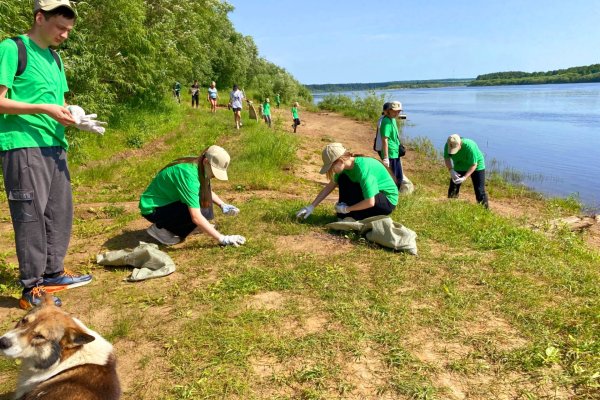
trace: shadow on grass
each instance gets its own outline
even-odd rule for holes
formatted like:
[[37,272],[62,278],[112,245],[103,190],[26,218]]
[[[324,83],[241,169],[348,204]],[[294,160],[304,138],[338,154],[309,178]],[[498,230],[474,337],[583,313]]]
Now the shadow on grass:
[[0,308],[6,308],[4,309],[15,308],[19,308],[19,300],[13,297],[7,296],[0,296]]
[[140,241],[151,243],[157,243],[151,236],[147,234],[145,230],[124,230],[119,234],[108,239],[104,244],[105,247],[110,250],[119,250],[129,248],[134,248],[138,246]]
[[0,394],[0,400],[12,400],[14,397],[14,392],[8,392],[4,394]]

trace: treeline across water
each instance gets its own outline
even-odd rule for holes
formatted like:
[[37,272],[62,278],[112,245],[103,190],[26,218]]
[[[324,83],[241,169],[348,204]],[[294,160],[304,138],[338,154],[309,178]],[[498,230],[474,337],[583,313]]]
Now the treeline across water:
[[[78,15],[74,30],[59,50],[64,63],[70,90],[67,101],[102,114],[103,118],[113,116],[137,106],[150,107],[162,101],[176,80],[189,87],[196,78],[204,88],[215,80],[224,99],[234,83],[262,97],[279,92],[284,102],[300,99],[312,100],[310,92],[282,68],[260,57],[252,37],[237,33],[227,15],[234,8],[226,2],[218,0],[199,0],[184,2],[177,0],[96,0],[92,1],[75,1]],[[30,28],[33,18],[33,0],[2,0],[0,4],[0,39],[24,33]]]
[[435,80],[420,80],[394,81],[374,83],[355,83],[333,84],[315,84],[305,85],[308,89],[314,92],[325,92],[348,91],[377,90],[393,89],[412,88],[429,88],[455,86],[464,86],[473,80],[471,79],[439,79]]
[[538,84],[569,83],[579,83],[600,82],[600,64],[594,64],[592,65],[568,68],[544,72],[536,72],[530,73],[518,71],[501,72],[479,75],[475,80],[470,82],[469,86],[515,85]]

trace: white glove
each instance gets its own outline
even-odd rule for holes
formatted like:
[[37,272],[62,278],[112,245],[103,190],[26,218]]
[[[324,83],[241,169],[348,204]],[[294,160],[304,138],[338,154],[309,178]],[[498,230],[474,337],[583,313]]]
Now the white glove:
[[239,214],[240,210],[236,207],[232,205],[228,204],[222,204],[221,207],[222,211],[225,215],[232,216],[236,216]]
[[336,203],[335,206],[336,213],[345,214],[349,213],[348,208],[348,206],[343,202],[338,202],[340,203]]
[[453,169],[451,169],[450,172],[451,179],[454,181],[459,178],[460,178],[460,175]]
[[304,207],[296,214],[296,218],[302,218],[307,219],[309,215],[311,215],[314,210],[314,206],[313,205],[309,205],[305,207]]
[[386,167],[390,167],[390,163],[389,158],[384,158],[382,161],[382,162]]
[[239,246],[244,244],[246,241],[245,237],[240,235],[222,235],[220,239],[219,240],[219,244],[223,246],[230,246],[239,247]]
[[458,178],[453,180],[453,182],[457,185],[459,185],[463,183],[466,179],[466,177],[458,177]]
[[102,135],[105,133],[105,128],[101,125],[106,125],[106,122],[98,121],[96,119],[98,114],[85,114],[85,112],[80,106],[74,105],[69,105],[67,108],[71,113],[75,121],[75,127],[81,130],[87,131],[95,133]]

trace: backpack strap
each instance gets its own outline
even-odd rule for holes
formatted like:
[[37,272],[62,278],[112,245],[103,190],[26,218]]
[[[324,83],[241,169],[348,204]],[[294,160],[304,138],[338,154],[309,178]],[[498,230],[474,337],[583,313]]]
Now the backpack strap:
[[54,50],[50,48],[49,47],[50,52],[52,55],[60,71],[62,71],[62,66],[60,58],[57,52]]
[[[16,43],[18,50],[18,63],[16,72],[15,77],[22,75],[26,68],[28,59],[27,55],[27,51],[24,43],[21,37],[17,36],[10,38]],[[62,71],[62,64],[60,58],[58,54],[54,49],[48,48],[56,63],[60,71]]]
[[18,50],[18,60],[17,71],[15,77],[21,75],[24,71],[27,65],[27,53],[26,48],[21,38],[19,36],[10,38],[16,43]]

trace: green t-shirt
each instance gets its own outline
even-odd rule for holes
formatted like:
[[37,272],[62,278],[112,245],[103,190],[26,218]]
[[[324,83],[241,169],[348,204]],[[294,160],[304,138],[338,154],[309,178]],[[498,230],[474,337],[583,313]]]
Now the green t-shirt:
[[265,102],[263,105],[263,115],[268,116],[271,114],[270,107],[270,103]]
[[[382,163],[370,157],[356,157],[354,167],[349,170],[344,170],[341,174],[346,174],[352,182],[360,183],[364,199],[368,199],[376,196],[379,192],[383,192],[392,205],[397,205],[398,201],[398,189],[393,179],[390,175],[388,171]],[[334,179],[337,183],[340,174],[335,174]]]
[[379,131],[382,138],[384,137],[388,138],[388,158],[399,158],[399,149],[400,143],[397,123],[395,118],[383,117]]
[[159,172],[141,196],[139,206],[142,215],[150,214],[157,208],[179,201],[191,208],[200,208],[200,183],[198,175],[198,165],[194,163],[180,163],[169,167]]
[[[27,50],[27,65],[22,75],[15,77],[18,64],[18,49],[16,43],[9,38],[0,43],[0,84],[8,88],[7,95],[8,99],[30,104],[49,104],[64,105],[64,94],[69,91],[64,71],[60,70],[49,49],[42,49],[26,35],[20,35]],[[46,114],[24,114],[18,115],[0,114],[0,150],[3,151],[20,148],[44,147],[59,146],[67,150],[68,145],[64,132],[64,126]]]
[[294,119],[298,119],[299,118],[298,115],[298,111],[296,107],[292,107],[291,111]]
[[472,139],[461,138],[462,142],[460,150],[455,154],[448,154],[448,144],[446,143],[444,147],[444,159],[452,158],[454,169],[457,171],[467,171],[472,165],[477,164],[476,171],[484,170],[485,166],[484,157],[477,144]]

